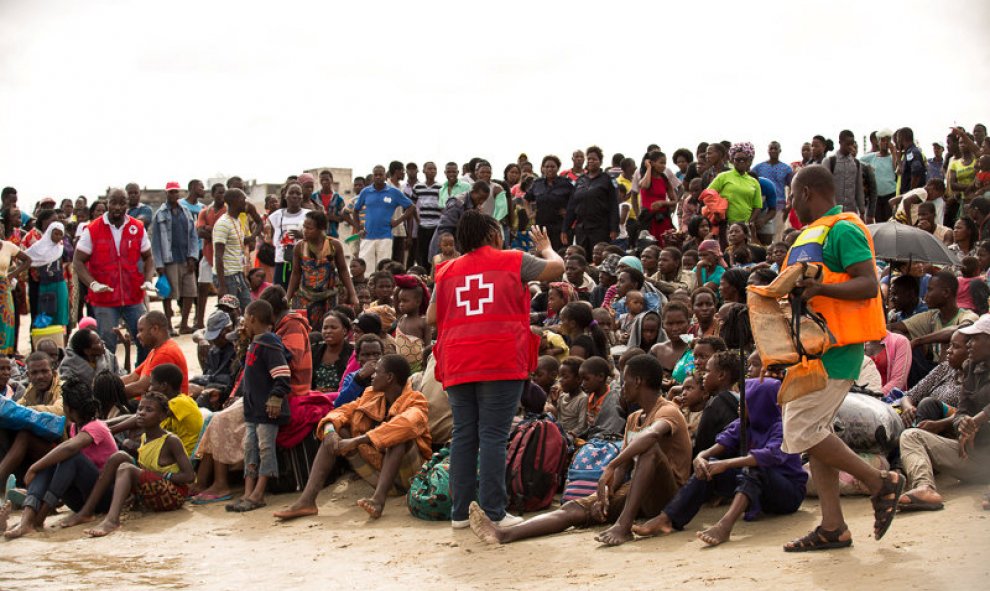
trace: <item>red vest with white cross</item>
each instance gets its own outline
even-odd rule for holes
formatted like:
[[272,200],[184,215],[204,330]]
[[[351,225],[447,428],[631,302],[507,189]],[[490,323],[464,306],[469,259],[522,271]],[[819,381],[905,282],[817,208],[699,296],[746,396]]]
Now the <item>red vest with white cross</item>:
[[141,222],[127,215],[122,228],[122,235],[118,252],[110,227],[101,215],[87,226],[92,242],[92,251],[86,265],[94,280],[111,287],[113,291],[100,293],[89,291],[87,298],[90,304],[96,307],[120,307],[143,303],[144,293],[141,287],[145,277],[138,268],[138,263],[141,259],[141,246],[145,233],[145,228]]
[[438,336],[433,352],[437,360],[435,377],[446,388],[463,383],[527,379],[536,366],[540,338],[530,330],[530,298],[528,290],[521,280],[522,253],[518,251],[503,251],[485,246],[442,265],[436,272],[435,300]]

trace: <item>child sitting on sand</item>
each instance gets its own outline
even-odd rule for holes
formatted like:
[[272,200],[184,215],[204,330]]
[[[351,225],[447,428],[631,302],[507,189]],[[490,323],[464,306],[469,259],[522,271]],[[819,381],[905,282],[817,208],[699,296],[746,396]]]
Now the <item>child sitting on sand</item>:
[[622,450],[605,468],[599,481],[597,493],[585,498],[565,503],[559,510],[546,513],[512,526],[502,527],[492,522],[475,501],[470,506],[470,524],[473,531],[485,542],[496,544],[562,532],[572,527],[582,527],[613,522],[614,526],[595,537],[598,542],[615,546],[632,539],[633,520],[640,516],[651,517],[657,515],[690,475],[690,442],[685,421],[676,405],[660,396],[663,371],[659,361],[651,355],[641,354],[629,360],[624,369],[622,399],[628,405],[635,405],[642,409],[631,414],[627,420]]
[[754,521],[761,513],[792,514],[799,508],[805,496],[807,479],[798,454],[785,454],[781,449],[783,434],[781,411],[776,401],[781,382],[768,378],[746,380],[748,454],[739,454],[741,422],[737,419],[718,435],[716,444],[701,452],[694,461],[694,475],[657,517],[632,530],[638,535],[654,535],[683,529],[706,502],[714,497],[733,498],[729,509],[715,525],[696,534],[706,545],[713,546],[728,541],[732,529],[739,517]]
[[581,364],[579,374],[582,389],[587,395],[587,427],[593,427],[596,423],[597,418],[602,409],[605,400],[609,393],[609,388],[612,375],[612,370],[607,361],[600,357],[590,357]]
[[[5,532],[5,537],[9,539],[17,538],[43,528],[45,520],[63,502],[72,510],[77,511],[83,506],[108,458],[117,452],[117,447],[108,427],[100,418],[100,406],[87,382],[72,378],[62,385],[63,408],[71,424],[69,431],[70,438],[60,444],[30,466],[24,478],[28,488],[19,525]],[[101,505],[104,511],[110,506],[107,498]]]
[[275,517],[284,520],[318,514],[316,499],[337,459],[342,456],[361,477],[375,488],[373,496],[358,500],[357,504],[373,518],[381,517],[387,495],[391,492],[403,493],[408,490],[410,481],[432,452],[428,421],[428,405],[424,394],[412,389],[407,380],[411,374],[408,362],[401,355],[387,355],[377,360],[371,385],[358,400],[333,410],[318,424],[317,433],[322,440],[303,493],[297,501],[287,509],[274,513]]
[[[155,391],[149,391],[140,401],[137,413],[137,425],[143,432],[136,466],[127,452],[116,452],[106,464],[98,482],[91,493],[86,507],[81,511],[83,520],[93,512],[83,513],[95,499],[100,499],[109,487],[112,478],[105,478],[114,475],[112,500],[104,520],[97,526],[85,531],[90,537],[102,537],[120,528],[120,518],[125,501],[133,494],[139,503],[150,510],[159,512],[176,510],[183,505],[188,494],[188,485],[195,480],[195,473],[181,441],[177,436],[164,430],[160,425],[168,416],[168,401],[164,395]],[[75,525],[78,521],[71,521],[63,525]]]

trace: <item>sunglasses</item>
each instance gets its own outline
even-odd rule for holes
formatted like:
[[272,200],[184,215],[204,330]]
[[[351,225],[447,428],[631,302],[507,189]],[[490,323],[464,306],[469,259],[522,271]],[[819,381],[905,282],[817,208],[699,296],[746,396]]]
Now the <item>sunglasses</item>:
[[749,158],[744,156],[742,156],[734,158],[734,162],[745,162],[749,160]]

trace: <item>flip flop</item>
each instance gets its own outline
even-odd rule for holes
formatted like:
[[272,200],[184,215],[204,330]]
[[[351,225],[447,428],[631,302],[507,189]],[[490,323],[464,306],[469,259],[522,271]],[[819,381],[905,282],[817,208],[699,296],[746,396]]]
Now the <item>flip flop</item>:
[[944,509],[944,504],[941,502],[936,503],[924,501],[913,494],[908,493],[901,496],[905,496],[909,499],[909,503],[898,503],[897,510],[903,512],[916,511],[935,511]]
[[267,503],[263,502],[254,502],[246,499],[242,499],[234,503],[226,506],[225,509],[230,512],[237,512],[239,513],[252,511],[264,507]]
[[207,494],[205,495],[201,494],[194,497],[189,501],[194,505],[206,505],[230,500],[233,498],[233,494],[220,495],[212,494]]
[[2,496],[0,499],[0,506],[4,505],[8,498],[9,493],[16,488],[16,477],[14,474],[10,474],[7,479],[4,488]]

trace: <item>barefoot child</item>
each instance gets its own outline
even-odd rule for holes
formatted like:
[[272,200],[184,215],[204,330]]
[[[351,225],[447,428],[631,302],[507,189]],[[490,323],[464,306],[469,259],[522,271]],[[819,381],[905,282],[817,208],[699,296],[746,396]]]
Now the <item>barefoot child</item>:
[[632,531],[638,535],[654,535],[683,529],[707,501],[716,496],[733,499],[729,509],[715,525],[696,534],[706,545],[713,546],[728,541],[733,526],[744,514],[747,521],[756,519],[761,513],[790,514],[796,512],[804,499],[808,477],[802,468],[799,454],[787,454],[781,451],[783,427],[780,408],[775,403],[781,382],[773,379],[750,379],[746,383],[748,454],[739,456],[741,422],[737,419],[718,435],[716,444],[700,453],[694,461],[694,475],[657,517]]
[[[195,472],[179,438],[161,428],[161,424],[168,416],[168,402],[164,395],[150,390],[140,401],[137,413],[138,425],[143,431],[136,466],[127,452],[117,452],[106,464],[100,478],[101,482],[93,489],[87,504],[102,496],[109,485],[109,480],[104,478],[108,473],[115,474],[112,500],[108,511],[102,523],[84,532],[91,537],[106,536],[120,527],[120,518],[125,501],[133,494],[139,502],[149,509],[159,512],[175,510],[182,506],[188,493],[187,486],[195,480]],[[74,525],[74,522],[66,522],[65,526]]]
[[244,325],[246,333],[252,340],[248,350],[241,385],[246,432],[244,440],[244,463],[245,495],[239,500],[226,506],[227,510],[233,512],[246,512],[265,506],[265,492],[269,478],[277,476],[278,470],[275,442],[279,426],[289,421],[290,414],[287,396],[290,391],[290,372],[288,360],[291,356],[275,333],[271,332],[274,319],[272,306],[266,300],[256,300],[245,309]]
[[[72,510],[77,511],[82,507],[93,488],[101,470],[110,456],[117,452],[117,447],[108,427],[100,418],[100,406],[87,383],[77,379],[69,379],[62,386],[62,400],[66,415],[72,424],[69,431],[70,437],[29,467],[24,479],[28,486],[20,524],[4,533],[7,539],[17,538],[43,528],[45,519],[63,502]],[[100,507],[105,511],[109,506],[109,496],[100,499]]]
[[397,353],[403,356],[409,363],[413,373],[422,371],[424,351],[431,344],[431,333],[424,316],[428,307],[430,298],[428,289],[421,279],[412,275],[399,275],[394,278],[398,289],[397,311],[401,315],[396,326],[395,337]]
[[355,471],[376,489],[371,497],[359,499],[356,503],[374,519],[381,516],[387,495],[391,492],[404,493],[409,488],[409,482],[432,452],[428,421],[428,405],[424,395],[410,387],[407,380],[411,374],[408,362],[401,355],[386,355],[377,361],[371,386],[355,401],[332,410],[318,425],[317,432],[322,440],[304,491],[297,502],[287,509],[274,513],[275,517],[284,520],[318,514],[316,499],[339,456],[344,457]]
[[617,545],[632,539],[631,529],[635,518],[640,515],[650,517],[657,515],[690,475],[690,442],[683,416],[675,405],[660,396],[662,381],[662,367],[656,358],[645,353],[629,360],[624,369],[622,398],[628,404],[635,404],[642,409],[631,414],[627,421],[622,451],[603,471],[597,493],[583,499],[567,502],[558,510],[540,515],[513,526],[501,527],[491,521],[477,503],[470,504],[470,527],[483,541],[493,544],[504,543],[561,532],[573,527],[585,527],[595,524],[615,523],[612,527],[596,537],[597,541],[610,545]]

